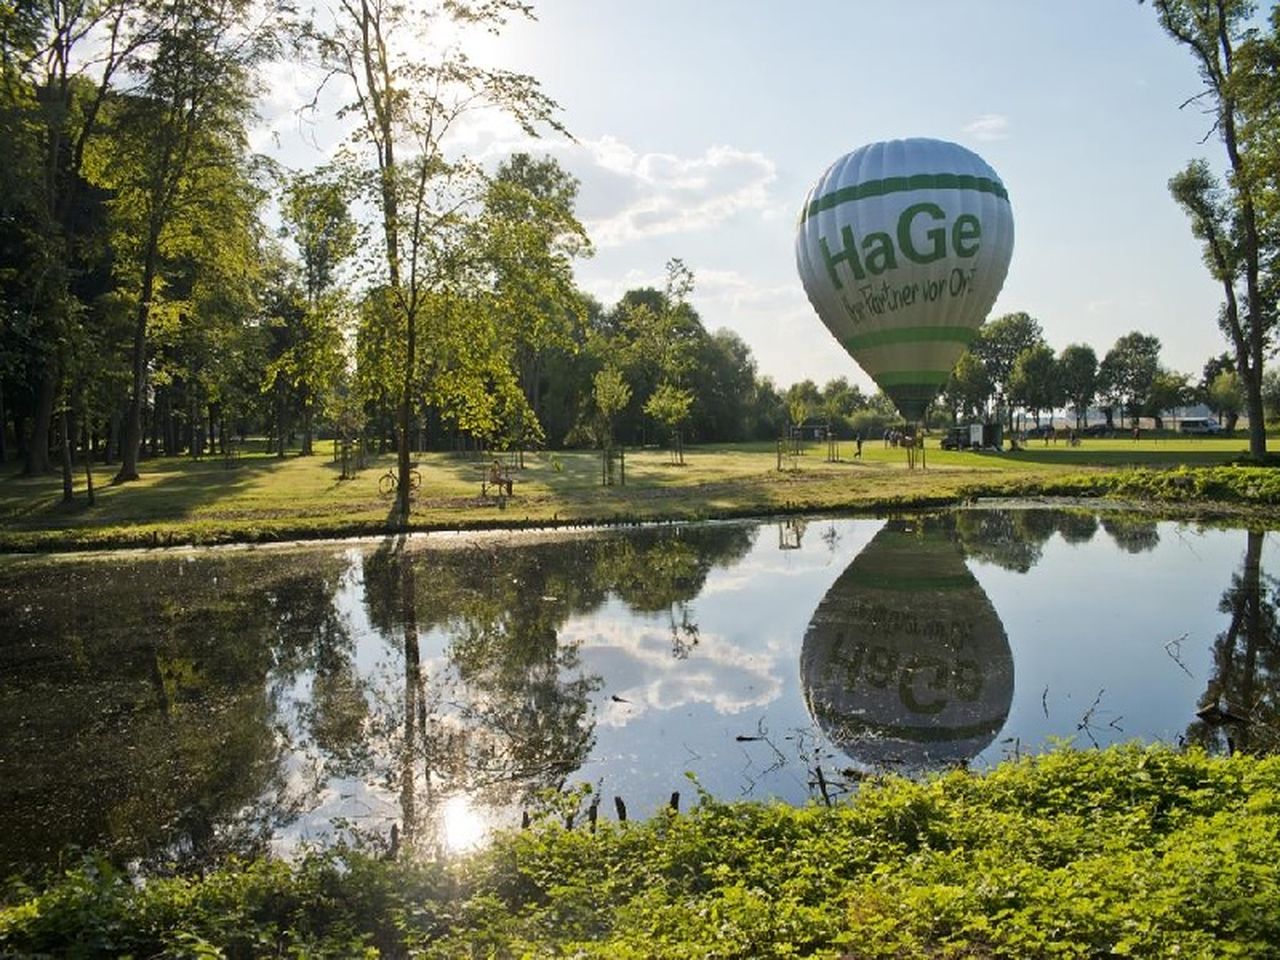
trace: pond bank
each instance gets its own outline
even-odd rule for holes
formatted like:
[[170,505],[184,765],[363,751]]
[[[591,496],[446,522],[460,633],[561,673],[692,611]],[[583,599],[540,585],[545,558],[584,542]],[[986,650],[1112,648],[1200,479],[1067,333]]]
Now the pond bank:
[[828,807],[714,801],[705,795],[689,813],[565,830],[558,815],[503,837],[485,852],[444,863],[391,856],[384,844],[312,854],[293,864],[268,859],[234,862],[202,875],[133,883],[128,876],[92,859],[43,887],[10,885],[0,904],[0,955],[301,955],[363,956],[558,955],[616,957],[813,956],[1272,956],[1280,935],[1280,840],[1273,825],[1280,812],[1280,760],[1126,746],[1099,751],[1061,751],[1005,763],[981,776],[958,771],[922,783],[893,777],[871,779],[853,799]]
[[[893,469],[885,464],[810,464],[803,470],[761,473],[747,470],[723,455],[711,454],[697,470],[639,473],[627,488],[561,483],[559,470],[534,470],[511,498],[442,495],[415,503],[408,525],[394,524],[383,503],[373,506],[358,499],[329,499],[300,490],[291,501],[285,489],[275,501],[258,492],[250,502],[235,501],[230,492],[198,508],[186,501],[170,502],[150,487],[129,488],[123,500],[119,492],[101,508],[11,507],[0,534],[0,554],[273,542],[379,536],[400,532],[544,529],[830,513],[866,515],[953,506],[984,499],[1069,498],[1088,504],[1109,501],[1169,518],[1275,526],[1280,498],[1280,469],[1231,465],[1158,469],[1094,468],[1077,472],[1046,471],[1021,464],[959,468],[947,462],[923,472]],[[443,495],[453,492],[446,477],[438,485]]]

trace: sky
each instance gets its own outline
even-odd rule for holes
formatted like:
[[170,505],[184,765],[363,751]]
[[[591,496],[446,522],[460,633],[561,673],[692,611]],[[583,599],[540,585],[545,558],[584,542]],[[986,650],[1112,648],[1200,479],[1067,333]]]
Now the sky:
[[[1195,157],[1221,170],[1226,158],[1208,117],[1197,106],[1179,107],[1202,88],[1192,57],[1163,33],[1150,6],[1131,0],[1008,0],[903,2],[730,0],[535,0],[536,22],[513,22],[500,37],[469,41],[473,58],[534,75],[563,109],[559,117],[572,136],[528,140],[497,116],[475,120],[463,132],[464,148],[492,163],[515,148],[553,156],[581,181],[578,212],[595,245],[595,256],[577,264],[578,283],[608,307],[633,286],[662,286],[666,261],[680,257],[697,278],[690,300],[709,330],[732,329],[751,347],[759,369],[782,387],[807,377],[820,384],[841,375],[871,391],[872,382],[827,332],[806,300],[794,263],[795,222],[807,189],[839,156],[871,141],[913,136],[952,140],[977,152],[998,172],[1011,198],[1016,234],[1012,264],[991,316],[1022,310],[1039,320],[1051,348],[1086,342],[1101,356],[1123,335],[1135,329],[1161,339],[1163,364],[1198,378],[1206,359],[1227,349],[1215,321],[1222,293],[1205,268],[1185,216],[1168,195],[1167,181]],[[309,163],[289,102],[304,93],[298,72],[284,66],[265,111],[280,156],[295,166]],[[332,150],[335,136],[320,127],[309,131],[312,155]]]

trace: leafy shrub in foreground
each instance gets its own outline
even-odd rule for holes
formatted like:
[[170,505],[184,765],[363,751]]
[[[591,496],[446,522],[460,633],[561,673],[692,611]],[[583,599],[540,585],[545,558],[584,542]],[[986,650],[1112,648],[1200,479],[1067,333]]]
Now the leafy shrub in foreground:
[[985,775],[953,772],[922,783],[892,777],[868,781],[853,801],[833,807],[719,802],[705,795],[690,813],[602,827],[594,834],[550,824],[500,838],[489,850],[448,866],[384,862],[348,849],[317,853],[292,866],[276,862],[234,863],[203,878],[152,881],[138,887],[104,867],[87,864],[44,891],[20,891],[0,913],[0,955],[107,956],[470,956],[731,957],[1280,957],[1280,759],[1226,758],[1131,746],[1084,752],[1066,750],[1003,764]]

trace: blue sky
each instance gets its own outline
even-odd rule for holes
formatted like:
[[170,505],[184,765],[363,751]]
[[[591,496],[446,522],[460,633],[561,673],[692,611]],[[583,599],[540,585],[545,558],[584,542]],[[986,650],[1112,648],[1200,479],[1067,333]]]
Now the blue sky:
[[1223,151],[1216,139],[1200,145],[1211,121],[1195,107],[1178,107],[1201,88],[1191,57],[1162,33],[1151,8],[1129,0],[989,0],[985,2],[767,2],[763,0],[546,0],[536,4],[538,22],[513,24],[499,39],[475,43],[474,56],[533,74],[559,103],[574,143],[550,139],[529,143],[496,119],[472,125],[473,150],[492,158],[514,148],[550,153],[582,180],[578,211],[596,243],[597,254],[577,268],[581,285],[608,305],[629,287],[661,283],[665,261],[680,256],[698,277],[692,300],[708,329],[732,328],[751,346],[761,371],[783,385],[807,377],[819,382],[842,375],[870,390],[871,382],[825,330],[805,299],[794,265],[794,219],[808,187],[835,158],[869,141],[912,135],[954,140],[981,154],[1009,189],[1017,235],[1009,276],[991,315],[1024,309],[1038,319],[1055,351],[1072,342],[1090,343],[1101,356],[1120,335],[1135,329],[1161,338],[1165,365],[1197,376],[1206,358],[1227,348],[1214,323],[1220,299],[1183,215],[1168,196],[1167,180],[1195,156],[1221,168]]

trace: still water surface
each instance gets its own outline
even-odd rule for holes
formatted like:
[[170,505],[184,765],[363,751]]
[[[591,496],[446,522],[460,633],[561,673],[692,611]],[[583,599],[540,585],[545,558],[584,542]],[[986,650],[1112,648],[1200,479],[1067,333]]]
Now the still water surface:
[[1067,739],[1082,747],[1134,739],[1273,750],[1280,693],[1280,561],[1274,536],[1069,510],[968,510],[924,518],[762,521],[541,536],[444,536],[318,546],[5,562],[0,579],[0,874],[57,863],[69,845],[104,848],[146,870],[176,861],[194,866],[232,851],[291,850],[301,842],[325,842],[339,829],[390,836],[430,853],[462,849],[546,806],[549,795],[588,783],[611,819],[619,796],[632,817],[649,815],[679,791],[686,806],[700,787],[721,798],[837,799],[870,770],[984,766]]

